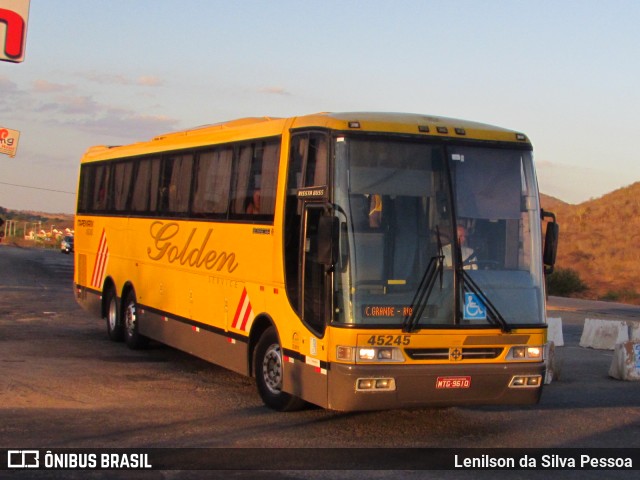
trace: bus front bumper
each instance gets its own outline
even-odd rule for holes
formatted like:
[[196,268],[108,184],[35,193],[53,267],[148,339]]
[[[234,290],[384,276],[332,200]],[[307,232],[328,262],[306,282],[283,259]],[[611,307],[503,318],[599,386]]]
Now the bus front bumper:
[[347,365],[332,363],[329,377],[328,408],[341,411],[375,410],[416,407],[438,407],[476,405],[511,405],[534,404],[539,403],[545,371],[544,363],[428,365]]

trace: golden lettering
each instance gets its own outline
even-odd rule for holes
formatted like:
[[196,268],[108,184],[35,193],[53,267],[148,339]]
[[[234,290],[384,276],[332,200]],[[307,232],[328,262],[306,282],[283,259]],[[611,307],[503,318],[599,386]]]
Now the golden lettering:
[[207,245],[212,234],[213,228],[208,230],[199,246],[190,248],[198,229],[193,228],[182,246],[173,240],[179,233],[181,227],[175,222],[165,223],[161,221],[154,221],[150,227],[150,235],[153,241],[153,246],[147,248],[148,257],[152,260],[158,261],[164,258],[170,263],[178,262],[182,265],[187,265],[199,268],[203,266],[209,270],[221,271],[226,267],[226,272],[231,273],[237,269],[239,265],[234,252],[219,252],[211,248],[207,249]]

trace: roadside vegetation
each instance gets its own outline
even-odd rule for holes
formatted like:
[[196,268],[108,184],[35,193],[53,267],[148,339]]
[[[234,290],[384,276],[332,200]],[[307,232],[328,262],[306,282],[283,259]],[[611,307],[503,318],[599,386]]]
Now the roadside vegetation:
[[583,281],[575,270],[568,268],[556,268],[554,272],[547,276],[547,293],[550,295],[567,297],[574,295],[582,294],[588,290],[587,284]]

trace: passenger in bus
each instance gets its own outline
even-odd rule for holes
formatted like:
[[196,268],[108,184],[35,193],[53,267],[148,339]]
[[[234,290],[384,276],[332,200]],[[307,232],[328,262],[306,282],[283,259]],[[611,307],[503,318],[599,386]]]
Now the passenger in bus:
[[368,218],[369,216],[369,226],[372,228],[378,228],[381,226],[382,214],[382,196],[378,194],[372,194],[370,197],[370,204]]
[[[467,270],[474,270],[478,269],[476,255],[473,249],[467,245],[467,231],[466,227],[462,225],[457,225],[457,234],[461,251],[463,264],[463,268]],[[451,268],[452,266],[452,242],[451,242],[443,247],[444,262],[444,266]]]
[[259,214],[260,212],[261,197],[261,193],[260,189],[255,189],[253,194],[248,200],[247,205],[245,210],[247,214]]

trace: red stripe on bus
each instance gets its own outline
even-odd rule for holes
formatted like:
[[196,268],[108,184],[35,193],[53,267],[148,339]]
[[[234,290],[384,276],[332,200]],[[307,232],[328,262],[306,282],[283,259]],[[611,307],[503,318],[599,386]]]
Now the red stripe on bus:
[[233,322],[232,324],[233,328],[238,328],[238,323],[240,319],[240,317],[247,294],[246,288],[244,288],[242,293],[241,298],[236,311]]
[[101,287],[100,282],[103,276],[104,271],[107,257],[108,253],[108,248],[106,240],[106,231],[103,229],[99,244],[98,251],[96,257],[93,271],[92,282],[92,286],[97,288]]
[[252,312],[251,304],[250,303],[247,298],[246,304],[246,308],[244,317],[240,328],[241,330],[245,330],[247,323]]

